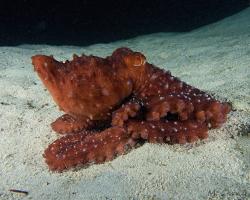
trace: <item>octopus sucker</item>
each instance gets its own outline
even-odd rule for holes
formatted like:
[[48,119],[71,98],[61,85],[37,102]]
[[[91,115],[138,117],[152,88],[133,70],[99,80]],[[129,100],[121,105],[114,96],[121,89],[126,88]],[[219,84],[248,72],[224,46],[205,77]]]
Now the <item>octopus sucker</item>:
[[219,128],[226,120],[231,108],[230,103],[218,101],[210,95],[190,85],[171,75],[169,71],[163,70],[148,62],[145,56],[139,52],[135,52],[128,48],[124,47],[116,49],[110,56],[105,58],[84,55],[80,56],[73,55],[73,60],[62,62],[55,60],[52,56],[38,55],[32,56],[32,62],[35,70],[55,102],[65,114],[52,122],[51,127],[55,132],[66,135],[58,139],[48,146],[44,153],[45,160],[51,170],[60,171],[79,166],[87,166],[92,163],[101,163],[109,161],[135,147],[142,142],[176,144],[192,143],[198,140],[207,138],[209,129],[214,128]]
[[146,122],[146,121],[142,124],[141,122],[137,121],[133,121],[131,120],[128,125],[128,132],[133,135],[137,135],[137,139],[139,134],[141,138],[153,143],[167,143],[174,144],[179,143],[183,144],[187,142],[194,142],[198,140],[199,139],[204,139],[208,137],[207,133],[208,129],[205,123],[201,123],[194,121],[184,121],[178,122],[177,126],[176,123],[172,121],[167,122],[162,120],[160,121]]

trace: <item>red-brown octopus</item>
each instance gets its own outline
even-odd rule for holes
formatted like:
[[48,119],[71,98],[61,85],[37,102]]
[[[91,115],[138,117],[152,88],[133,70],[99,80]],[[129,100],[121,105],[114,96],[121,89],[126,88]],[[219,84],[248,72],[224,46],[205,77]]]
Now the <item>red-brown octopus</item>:
[[144,55],[126,48],[119,48],[106,58],[84,55],[80,56],[74,55],[72,61],[58,62],[52,56],[38,55],[32,57],[32,62],[37,73],[61,110],[66,113],[51,124],[53,130],[58,133],[66,135],[58,139],[48,146],[44,153],[45,160],[51,170],[60,171],[77,166],[86,165],[90,163],[102,163],[113,159],[117,155],[123,154],[132,147],[145,141],[153,143],[167,143],[171,144],[191,142],[208,137],[208,129],[220,127],[226,121],[226,117],[231,109],[229,104],[220,102],[204,92],[181,81],[170,73],[147,62]]

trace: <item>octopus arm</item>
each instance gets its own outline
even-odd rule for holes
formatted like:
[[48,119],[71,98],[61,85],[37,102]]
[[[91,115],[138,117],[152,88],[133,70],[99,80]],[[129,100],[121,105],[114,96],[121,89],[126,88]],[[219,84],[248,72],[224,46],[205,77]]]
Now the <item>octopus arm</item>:
[[101,132],[82,132],[75,134],[65,136],[57,140],[47,147],[44,153],[44,157],[48,165],[51,170],[60,172],[66,169],[77,166],[81,166],[86,165],[90,163],[102,163],[106,161],[112,160],[116,155],[120,155],[126,152],[128,148],[129,148],[135,145],[135,141],[131,138],[130,138],[125,129],[118,127],[112,127]]
[[63,115],[57,119],[52,123],[51,124],[52,129],[56,132],[60,134],[75,133],[80,131],[84,129],[88,129],[92,127],[94,125],[93,121],[88,118],[75,118],[72,116],[68,114],[65,114]]
[[112,126],[118,126],[122,127],[124,124],[129,118],[130,117],[135,117],[138,113],[141,107],[139,102],[134,102],[136,101],[131,100],[121,106],[120,108],[113,112],[112,117]]
[[141,138],[147,140],[148,142],[155,143],[163,143],[176,144],[174,143],[184,144],[188,142],[193,142],[199,139],[204,139],[208,137],[208,129],[205,123],[201,123],[194,121],[189,120],[181,122],[179,121],[169,121],[162,120],[158,121],[150,121],[152,122],[144,121],[130,121],[127,126],[128,131],[132,136],[134,138]]
[[155,121],[159,120],[164,117],[166,117],[168,113],[178,114],[180,121],[191,120],[195,120],[202,123],[211,124],[211,127],[214,128],[220,127],[226,120],[227,114],[231,111],[231,106],[227,103],[222,103],[208,95],[204,93],[199,93],[198,89],[195,89],[189,93],[179,92],[181,93],[169,93],[171,94],[166,93],[164,97],[154,97],[149,100],[147,104],[148,109],[146,119],[149,121]]
[[[179,79],[173,76],[168,72],[166,72],[151,65],[147,65],[150,78],[147,81],[147,87],[143,87],[144,89],[139,93],[139,97],[143,99],[147,96],[146,103],[148,112],[146,118],[149,121],[155,121],[159,120],[164,117],[169,113],[178,114],[180,121],[189,120],[195,120],[200,122],[204,122],[207,124],[211,124],[211,127],[214,128],[221,126],[226,120],[226,115],[231,111],[231,106],[227,103],[222,103],[211,96],[200,90],[183,82]],[[147,78],[148,74],[144,74],[145,78]]]
[[197,107],[198,107],[195,111],[195,117],[197,121],[201,121],[201,122],[205,121],[206,123],[211,125],[211,128],[217,128],[221,126],[222,124],[226,122],[227,116],[231,109],[231,105],[228,103],[222,103],[216,100],[214,100],[210,102],[203,101],[200,106],[199,104]]

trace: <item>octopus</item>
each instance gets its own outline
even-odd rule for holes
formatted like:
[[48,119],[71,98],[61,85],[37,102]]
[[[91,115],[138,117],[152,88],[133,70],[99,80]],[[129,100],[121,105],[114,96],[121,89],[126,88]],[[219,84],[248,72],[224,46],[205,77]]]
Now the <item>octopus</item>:
[[146,142],[165,144],[181,144],[190,143],[207,138],[209,129],[221,127],[226,122],[227,116],[231,109],[230,103],[220,102],[211,96],[171,75],[171,73],[148,63],[145,56],[139,52],[135,52],[128,48],[123,47],[115,50],[112,55],[105,58],[89,55],[73,56],[72,61],[59,62],[51,56],[41,55],[32,56],[32,62],[35,70],[61,111],[65,113],[50,125],[56,133],[64,135],[48,146],[43,155],[50,170],[61,172],[70,168],[88,166],[93,163],[99,164],[113,159]]

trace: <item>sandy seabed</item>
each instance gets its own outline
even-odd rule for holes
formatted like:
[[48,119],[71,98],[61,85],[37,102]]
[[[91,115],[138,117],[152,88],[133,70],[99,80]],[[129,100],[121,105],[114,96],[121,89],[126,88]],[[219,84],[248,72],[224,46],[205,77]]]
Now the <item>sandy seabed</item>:
[[[106,44],[97,44],[85,47],[68,46],[22,45],[14,47],[0,47],[0,170],[0,199],[6,200],[15,199],[58,199],[62,200],[75,199],[170,199],[186,200],[221,199],[250,199],[250,193],[250,56],[250,7],[242,12],[218,22],[187,33],[158,33]],[[76,171],[70,170],[63,173],[54,173],[49,171],[42,156],[44,149],[58,137],[51,129],[49,124],[61,114],[35,73],[31,64],[31,56],[37,54],[53,55],[60,60],[70,59],[73,53],[81,53],[106,56],[119,46],[125,46],[144,53],[149,62],[171,71],[173,75],[177,76],[186,82],[216,96],[220,100],[230,101],[233,106],[233,110],[229,115],[228,121],[222,128],[209,131],[209,138],[194,144],[180,145],[167,145],[147,144],[109,162],[80,169]],[[10,188],[28,191],[28,195],[9,192]]]

